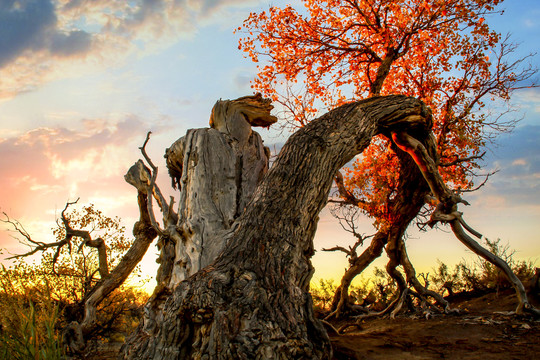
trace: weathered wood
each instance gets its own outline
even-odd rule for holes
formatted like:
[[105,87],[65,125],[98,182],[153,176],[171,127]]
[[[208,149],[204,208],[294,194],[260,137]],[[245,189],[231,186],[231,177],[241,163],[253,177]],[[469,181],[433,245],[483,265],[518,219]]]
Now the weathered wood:
[[[140,325],[143,332],[153,332],[162,320],[164,304],[177,285],[213,261],[222,250],[232,232],[231,226],[235,220],[240,215],[251,198],[255,189],[268,169],[269,159],[269,151],[264,146],[260,135],[252,130],[252,126],[268,126],[278,120],[270,114],[272,107],[270,101],[259,94],[232,100],[218,100],[214,106],[210,118],[210,128],[192,129],[183,137],[174,142],[166,151],[165,156],[173,187],[180,190],[177,213],[171,209],[173,203],[167,204],[159,194],[155,196],[163,214],[164,224],[158,244],[160,266],[156,277],[157,285],[154,292],[145,306],[145,314]],[[157,169],[153,169],[152,174],[156,175]]]
[[310,259],[313,254],[313,239],[320,210],[325,206],[334,174],[347,162],[366,147],[374,135],[407,128],[426,137],[432,122],[429,112],[418,99],[400,96],[374,98],[342,106],[322,116],[291,136],[253,196],[245,211],[231,226],[228,244],[214,262],[178,285],[164,306],[160,323],[149,332],[140,328],[129,338],[123,351],[124,358],[166,359],[189,358],[228,359],[232,358],[249,359],[292,359],[297,358],[326,359],[331,357],[331,346],[325,330],[313,313],[309,285],[313,270]]
[[214,105],[210,119],[211,128],[195,129],[189,130],[186,135],[175,142],[166,152],[167,166],[177,178],[175,182],[180,190],[177,229],[180,235],[175,244],[175,257],[168,286],[171,290],[178,284],[212,262],[222,250],[229,236],[231,225],[243,211],[258,184],[268,169],[269,159],[260,135],[251,128],[251,124],[268,126],[277,119],[270,115],[271,106],[268,100],[264,99],[259,94],[234,100],[220,100]]

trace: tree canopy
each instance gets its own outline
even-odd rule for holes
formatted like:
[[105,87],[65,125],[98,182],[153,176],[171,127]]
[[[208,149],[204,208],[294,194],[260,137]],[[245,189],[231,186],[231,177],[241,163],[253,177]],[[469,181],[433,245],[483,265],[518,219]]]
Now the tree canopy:
[[[524,64],[524,58],[513,62],[510,58],[515,47],[508,39],[491,30],[484,18],[502,11],[495,9],[500,0],[456,0],[452,1],[330,0],[319,1],[303,0],[304,11],[299,11],[290,6],[283,8],[271,7],[268,12],[251,13],[239,30],[245,29],[246,34],[240,41],[240,48],[247,53],[254,62],[262,62],[252,86],[282,104],[297,125],[303,126],[321,109],[334,107],[347,101],[378,95],[399,94],[418,97],[432,109],[442,175],[455,188],[467,189],[474,186],[473,175],[484,146],[494,132],[509,130],[513,124],[483,110],[487,102],[497,99],[507,102],[512,91],[522,85],[521,81],[529,78],[536,71]],[[347,172],[345,182],[349,190],[361,200],[358,204],[379,223],[388,215],[382,206],[395,193],[397,178],[397,163],[394,155],[388,153],[388,142],[378,139]]]

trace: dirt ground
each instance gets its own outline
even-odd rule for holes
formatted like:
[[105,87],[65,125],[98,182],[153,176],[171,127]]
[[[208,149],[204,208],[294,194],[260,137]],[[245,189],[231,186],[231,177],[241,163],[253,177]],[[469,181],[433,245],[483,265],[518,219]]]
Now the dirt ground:
[[[360,329],[353,329],[345,334],[331,336],[335,360],[370,360],[395,359],[399,360],[442,359],[473,359],[488,360],[492,359],[517,360],[540,360],[540,321],[508,314],[514,310],[517,303],[514,294],[508,292],[503,294],[490,294],[470,300],[453,303],[453,307],[461,310],[460,315],[438,315],[428,319],[415,319],[408,317],[397,317],[393,320],[388,318],[368,320],[362,323]],[[88,354],[84,359],[117,359],[120,343],[104,344]],[[537,309],[540,304],[533,302]],[[341,324],[333,324],[337,327]]]
[[331,336],[334,349],[334,360],[355,359],[369,360],[386,359],[510,359],[540,359],[540,320],[517,317],[508,313],[515,309],[516,301],[514,294],[490,294],[474,299],[452,304],[462,312],[458,315],[438,315],[428,319],[414,319],[407,317],[397,317],[393,320],[389,319],[371,319],[362,323],[360,329],[354,329],[342,335]]

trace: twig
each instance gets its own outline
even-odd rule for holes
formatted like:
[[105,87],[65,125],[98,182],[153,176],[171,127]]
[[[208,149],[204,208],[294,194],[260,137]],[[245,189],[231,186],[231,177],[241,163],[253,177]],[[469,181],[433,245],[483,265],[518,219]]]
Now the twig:
[[485,150],[482,154],[478,155],[473,155],[468,157],[460,158],[457,159],[453,161],[446,163],[439,163],[438,166],[443,167],[448,167],[452,166],[465,162],[478,159],[483,159],[483,158],[486,153]]

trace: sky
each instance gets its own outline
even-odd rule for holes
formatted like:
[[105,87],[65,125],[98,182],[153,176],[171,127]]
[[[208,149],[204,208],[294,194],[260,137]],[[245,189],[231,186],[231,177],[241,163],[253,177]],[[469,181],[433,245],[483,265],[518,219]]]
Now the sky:
[[[207,127],[211,108],[217,99],[232,99],[252,93],[249,82],[256,74],[256,66],[238,50],[238,36],[234,31],[250,13],[289,3],[295,7],[301,7],[300,1],[218,0],[0,0],[0,211],[22,222],[36,240],[52,242],[51,230],[66,202],[80,197],[80,204],[93,203],[108,216],[121,216],[129,232],[138,214],[136,191],[122,179],[129,167],[141,157],[138,149],[150,129],[154,133],[146,150],[162,171],[158,183],[166,194],[175,195],[166,174],[163,159],[164,150],[189,129]],[[471,225],[491,239],[499,238],[513,248],[517,259],[539,261],[540,254],[540,89],[526,89],[515,92],[512,101],[519,110],[517,116],[522,119],[513,133],[502,136],[487,154],[484,171],[499,170],[482,189],[465,197],[472,205],[461,209]],[[540,49],[540,4],[537,0],[507,0],[502,4],[505,14],[488,20],[494,29],[504,34],[511,33],[513,41],[520,43],[520,54],[537,53]],[[407,242],[410,256],[418,271],[429,272],[439,259],[451,265],[461,260],[475,258],[445,229],[421,233],[413,230],[408,233]],[[347,263],[345,254],[321,252],[322,247],[347,246],[355,241],[324,209],[315,239],[316,256],[312,259],[316,270],[314,279],[340,278]],[[0,261],[9,264],[4,258],[27,250],[0,223],[0,248],[5,249]],[[276,130],[259,130],[267,146],[283,143],[285,135]],[[154,275],[157,268],[155,247],[151,247],[143,262],[143,272]],[[369,220],[360,219],[360,231],[366,234],[374,233]],[[540,55],[531,60],[540,68]],[[384,266],[384,258],[376,264]]]

